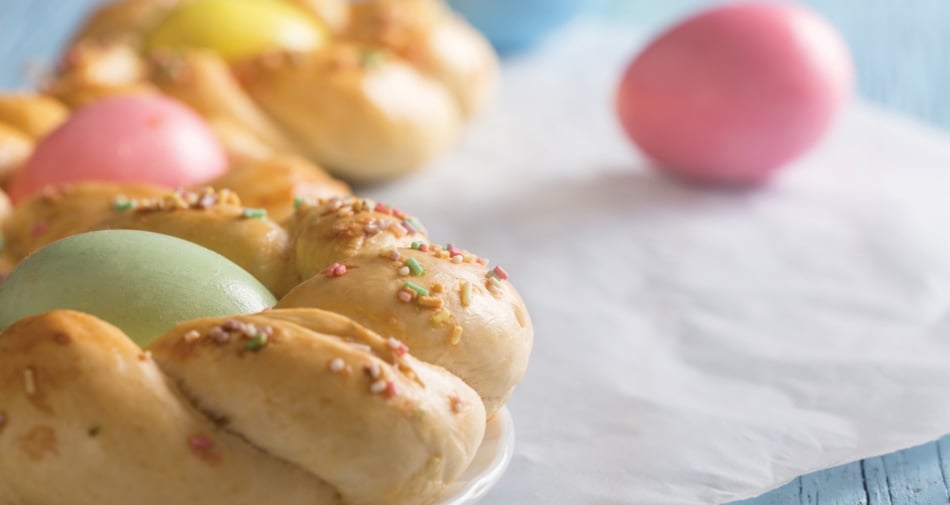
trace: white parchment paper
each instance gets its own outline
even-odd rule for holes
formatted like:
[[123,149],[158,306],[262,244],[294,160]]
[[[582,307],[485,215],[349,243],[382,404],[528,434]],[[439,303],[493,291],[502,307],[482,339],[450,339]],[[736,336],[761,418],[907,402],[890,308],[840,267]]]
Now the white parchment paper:
[[613,115],[613,93],[621,68],[641,40],[637,33],[581,22],[540,52],[508,62],[498,103],[468,133],[459,150],[420,175],[368,193],[419,214],[435,239],[473,249],[505,267],[526,299],[536,326],[536,345],[529,373],[510,402],[518,434],[518,449],[506,479],[485,499],[487,504],[714,504],[751,496],[813,470],[930,441],[950,430],[950,245],[950,141],[939,134],[859,104],[852,106],[830,139],[768,189],[748,193],[703,191],[670,181],[653,173],[622,135]]

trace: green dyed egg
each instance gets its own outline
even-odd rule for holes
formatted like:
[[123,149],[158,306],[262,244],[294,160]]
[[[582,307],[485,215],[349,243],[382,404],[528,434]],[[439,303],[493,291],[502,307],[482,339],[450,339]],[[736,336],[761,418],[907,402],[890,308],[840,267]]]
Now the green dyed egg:
[[107,230],[75,235],[50,244],[31,255],[15,268],[0,288],[0,327],[4,328],[20,318],[56,309],[71,309],[92,314],[119,327],[141,346],[145,346],[180,321],[208,316],[256,313],[277,303],[272,294],[246,271],[221,255],[195,244],[170,236],[145,231]]
[[233,61],[276,50],[310,51],[322,45],[326,37],[325,30],[307,14],[288,2],[271,0],[191,0],[183,3],[154,28],[147,38],[147,45],[150,50],[167,49],[171,50],[206,49],[214,51],[227,60]]

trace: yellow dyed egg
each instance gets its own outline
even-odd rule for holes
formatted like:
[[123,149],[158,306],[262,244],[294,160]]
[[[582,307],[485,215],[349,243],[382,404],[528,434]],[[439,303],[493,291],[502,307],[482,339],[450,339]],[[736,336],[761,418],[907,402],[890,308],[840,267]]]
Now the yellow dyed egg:
[[271,0],[191,0],[183,3],[172,11],[147,37],[146,44],[148,51],[169,50],[206,49],[213,50],[227,60],[234,61],[275,50],[307,51],[320,47],[326,38],[326,31],[313,17],[287,2]]

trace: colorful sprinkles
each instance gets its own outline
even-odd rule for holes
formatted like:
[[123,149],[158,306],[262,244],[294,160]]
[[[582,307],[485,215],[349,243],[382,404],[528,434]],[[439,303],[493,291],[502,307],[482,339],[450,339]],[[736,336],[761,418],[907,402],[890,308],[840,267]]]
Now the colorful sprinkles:
[[[241,202],[236,193],[229,190],[218,190],[208,187],[201,191],[189,191],[182,189],[166,194],[161,198],[131,199],[124,195],[118,195],[113,201],[113,209],[119,212],[139,211],[143,212],[150,211],[169,211],[193,209],[203,210],[218,206],[241,206]],[[246,209],[253,211],[262,209]]]
[[263,219],[267,217],[267,212],[265,209],[257,208],[247,208],[242,210],[242,217],[248,219]]
[[258,351],[262,349],[267,345],[268,341],[268,336],[263,333],[259,333],[249,339],[245,345],[245,349],[252,351]]
[[212,327],[203,334],[195,329],[189,330],[182,335],[182,340],[188,343],[194,343],[204,338],[218,345],[224,345],[230,342],[233,338],[237,337],[245,339],[244,350],[258,352],[272,342],[270,338],[274,333],[274,328],[268,325],[259,326],[252,323],[246,323],[233,318],[227,320],[224,324]]
[[407,259],[406,264],[409,268],[411,272],[414,276],[421,276],[425,274],[425,272],[423,268],[415,258],[411,257]]
[[429,290],[421,286],[410,281],[408,281],[404,284],[404,288],[413,291],[416,295],[421,296],[429,296]]
[[400,357],[405,355],[409,350],[408,346],[402,342],[397,339],[390,337],[387,341],[388,347],[392,350],[395,355]]
[[322,272],[328,278],[335,278],[340,277],[346,274],[349,268],[344,264],[339,263],[335,262]]

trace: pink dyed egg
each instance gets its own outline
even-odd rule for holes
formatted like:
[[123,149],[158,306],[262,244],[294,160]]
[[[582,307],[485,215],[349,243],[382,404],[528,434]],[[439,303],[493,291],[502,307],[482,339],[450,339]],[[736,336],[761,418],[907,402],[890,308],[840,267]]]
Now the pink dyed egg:
[[618,91],[618,114],[629,137],[647,154],[672,173],[698,181],[737,185],[762,183],[779,168],[807,151],[820,140],[853,90],[853,67],[849,51],[835,30],[817,14],[801,6],[771,3],[737,3],[715,8],[680,23],[652,42],[628,67]]
[[216,177],[228,169],[226,154],[210,129],[202,119],[184,105],[159,95],[130,95],[106,98],[76,111],[64,124],[40,141],[31,157],[15,175],[10,186],[10,197],[17,202],[47,186],[55,186],[82,181],[141,182],[174,187],[201,183]]

